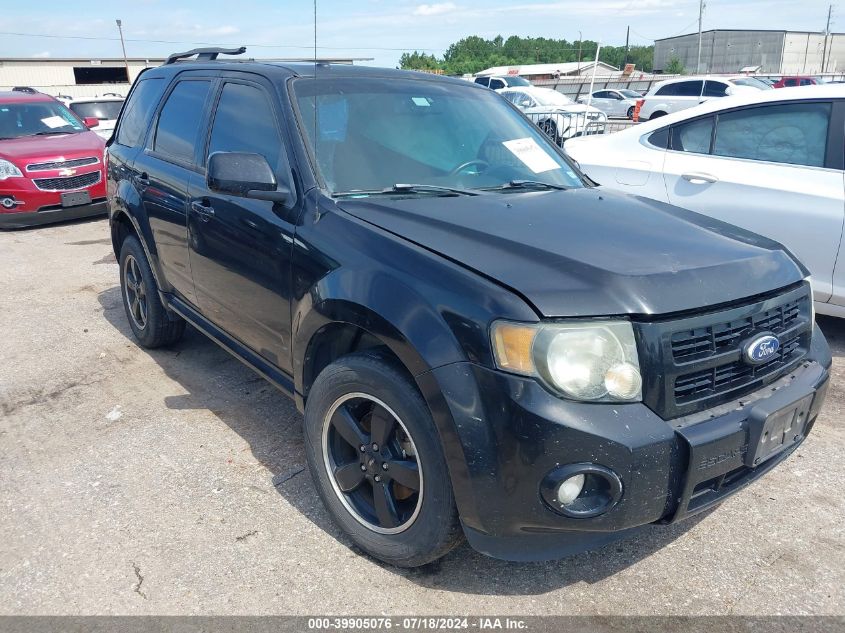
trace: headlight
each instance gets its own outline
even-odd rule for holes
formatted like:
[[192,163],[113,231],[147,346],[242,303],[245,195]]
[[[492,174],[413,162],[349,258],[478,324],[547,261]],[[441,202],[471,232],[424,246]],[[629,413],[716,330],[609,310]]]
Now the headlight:
[[21,171],[12,163],[6,160],[0,158],[0,181],[4,180],[10,177],[22,177]]
[[635,340],[631,323],[624,320],[581,321],[541,324],[526,324],[503,321],[494,322],[492,329],[492,339],[495,361],[500,369],[514,373],[537,377],[561,395],[584,401],[640,401],[642,393],[642,383]]

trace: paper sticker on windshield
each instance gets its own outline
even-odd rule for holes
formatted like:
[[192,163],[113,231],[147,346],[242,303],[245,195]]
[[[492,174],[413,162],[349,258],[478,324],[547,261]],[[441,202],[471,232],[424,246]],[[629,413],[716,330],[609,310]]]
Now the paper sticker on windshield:
[[48,127],[52,129],[57,128],[64,127],[69,125],[67,121],[61,116],[57,115],[41,119],[41,122]]
[[415,105],[425,107],[429,107],[430,103],[427,98],[423,97],[412,97],[412,100]]
[[534,139],[530,138],[525,138],[512,140],[503,142],[503,145],[517,157],[522,162],[535,173],[539,173],[562,168],[545,150],[538,145]]

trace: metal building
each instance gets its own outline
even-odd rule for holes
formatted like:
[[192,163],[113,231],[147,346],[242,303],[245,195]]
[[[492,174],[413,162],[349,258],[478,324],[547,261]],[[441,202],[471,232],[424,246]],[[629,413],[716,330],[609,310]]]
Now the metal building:
[[[812,75],[826,73],[842,73],[845,69],[845,33],[834,33],[827,36],[821,32],[758,30],[710,30],[702,32],[701,45],[701,73],[735,73],[744,68],[760,66],[759,72],[765,74],[779,74]],[[677,58],[687,72],[696,72],[698,53],[698,33],[655,40],[654,71],[664,72],[673,58]]]
[[[121,58],[0,58],[0,91],[8,90],[16,86],[27,86],[54,96],[84,97],[101,96],[106,93],[127,94],[131,83],[144,68],[161,65],[165,58],[130,58],[125,61]],[[318,61],[337,63],[352,63],[356,61],[369,61],[373,58],[326,58]],[[261,61],[313,61],[313,59],[267,59]]]

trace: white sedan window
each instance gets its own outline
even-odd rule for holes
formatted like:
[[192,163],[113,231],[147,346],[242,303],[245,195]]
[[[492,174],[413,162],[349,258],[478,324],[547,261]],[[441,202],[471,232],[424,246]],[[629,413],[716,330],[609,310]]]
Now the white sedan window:
[[809,166],[824,166],[831,107],[830,103],[796,103],[752,108],[726,113],[719,116],[713,153],[722,156]]

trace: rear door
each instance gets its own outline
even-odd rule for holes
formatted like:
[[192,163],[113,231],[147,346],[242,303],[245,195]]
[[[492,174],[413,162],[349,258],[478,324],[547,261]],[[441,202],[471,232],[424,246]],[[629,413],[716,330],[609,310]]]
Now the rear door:
[[845,186],[842,169],[843,154],[842,141],[843,114],[840,107],[830,102],[791,102],[752,106],[694,119],[672,127],[670,145],[664,164],[664,177],[668,199],[672,203],[728,222],[777,240],[790,249],[812,272],[815,300],[824,302],[829,300],[833,292],[833,274],[845,218]]
[[[291,250],[294,239],[294,219],[299,207],[285,208],[272,202],[245,198],[212,191],[207,187],[204,168],[191,174],[189,186],[189,237],[193,276],[201,313],[229,334],[285,371],[291,372],[290,339],[291,331],[290,316]],[[262,154],[274,170],[278,182],[293,190],[278,101],[272,86],[267,82],[254,76],[229,73],[223,82],[211,120],[210,131],[200,144],[206,157],[215,152],[248,152]]]
[[171,86],[155,119],[144,150],[138,156],[134,164],[136,184],[150,227],[160,266],[168,286],[163,289],[172,291],[196,305],[187,244],[187,186],[190,175],[197,170],[196,144],[206,116],[212,91],[216,78],[203,71],[182,73]]

